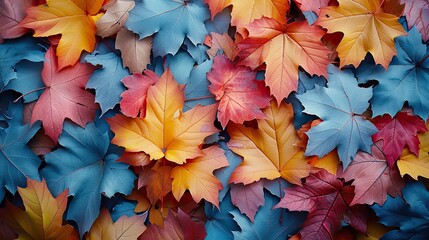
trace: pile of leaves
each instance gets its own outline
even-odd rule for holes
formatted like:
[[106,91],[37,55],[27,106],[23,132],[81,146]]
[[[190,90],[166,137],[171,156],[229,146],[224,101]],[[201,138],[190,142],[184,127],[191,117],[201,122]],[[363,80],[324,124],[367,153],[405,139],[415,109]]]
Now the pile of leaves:
[[86,0],[0,0],[0,239],[350,239],[429,239],[429,193],[427,189],[429,174],[429,50],[429,0],[420,0]]

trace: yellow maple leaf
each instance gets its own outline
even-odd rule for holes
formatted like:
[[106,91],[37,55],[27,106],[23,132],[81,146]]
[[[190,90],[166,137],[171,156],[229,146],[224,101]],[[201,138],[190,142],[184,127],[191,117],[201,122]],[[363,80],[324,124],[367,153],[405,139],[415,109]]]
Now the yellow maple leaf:
[[95,22],[103,15],[99,12],[105,0],[47,0],[47,4],[32,7],[27,9],[27,17],[21,23],[22,27],[30,28],[35,30],[34,37],[46,37],[60,34],[62,35],[57,48],[58,64],[60,69],[70,65],[74,65],[78,60],[82,51],[93,52],[96,41],[95,36],[96,31]]
[[312,168],[307,162],[309,159],[304,156],[304,150],[296,145],[300,140],[295,130],[293,123],[293,114],[292,105],[282,102],[279,107],[273,99],[270,107],[263,109],[267,119],[258,120],[258,129],[251,128],[236,124],[231,124],[228,129],[231,139],[228,143],[229,149],[243,157],[243,162],[235,169],[230,178],[230,182],[249,184],[263,178],[271,180],[281,177],[294,184],[301,184],[300,179],[308,176]]
[[137,239],[146,229],[144,222],[146,218],[146,214],[136,215],[129,217],[125,215],[121,216],[114,224],[107,209],[102,209],[97,219],[92,226],[86,238],[88,240],[122,240]]
[[323,27],[327,29],[328,33],[341,32],[345,34],[337,48],[338,55],[340,59],[340,67],[351,64],[357,67],[369,51],[374,58],[375,62],[387,68],[393,56],[397,54],[394,44],[394,38],[399,36],[406,35],[406,33],[401,25],[398,21],[398,16],[388,13],[383,10],[383,5],[384,1],[378,0],[369,1],[367,0],[338,0],[339,6],[330,6],[322,8],[318,19],[315,24]]
[[[406,174],[410,175],[413,178],[417,180],[419,176],[426,177],[424,178],[429,178],[429,132],[417,134],[420,142],[419,146],[419,150],[418,157],[414,154],[407,148],[404,149],[397,163],[401,176],[403,176]],[[429,121],[426,125],[426,127],[429,127]]]
[[219,205],[219,190],[223,189],[221,182],[213,175],[213,171],[215,170],[229,165],[223,150],[216,146],[212,146],[203,150],[205,156],[200,157],[190,160],[184,165],[174,167],[170,175],[173,179],[172,186],[172,192],[175,198],[179,201],[187,189],[189,190],[195,202],[199,202],[203,198],[218,207]]
[[27,179],[27,188],[18,188],[18,191],[23,201],[25,211],[24,211],[8,203],[6,208],[0,211],[0,216],[10,216],[3,219],[18,235],[20,239],[63,239],[74,240],[79,238],[74,228],[70,225],[62,225],[64,212],[67,206],[67,199],[68,191],[66,190],[55,198],[51,194],[47,188],[45,180],[39,182],[35,180]]
[[169,161],[179,164],[185,163],[187,159],[191,159],[204,155],[200,147],[206,137],[219,131],[214,125],[217,108],[216,104],[205,106],[197,106],[182,114],[184,99],[183,87],[178,84],[174,79],[168,68],[155,84],[148,89],[147,98],[146,114],[144,119],[138,118],[130,118],[122,115],[118,115],[107,120],[115,134],[112,143],[116,144],[123,147],[129,152],[144,152],[150,156],[151,160],[157,160],[164,157]]

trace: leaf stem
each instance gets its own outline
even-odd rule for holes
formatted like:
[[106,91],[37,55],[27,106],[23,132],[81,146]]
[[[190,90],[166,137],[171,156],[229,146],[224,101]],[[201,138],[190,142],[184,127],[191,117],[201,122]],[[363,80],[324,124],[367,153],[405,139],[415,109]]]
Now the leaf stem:
[[204,97],[199,97],[195,98],[185,99],[185,102],[194,101],[198,100],[209,99],[213,98],[214,100],[214,97],[212,96],[202,96]]
[[13,101],[15,103],[19,101],[20,99],[29,94],[42,90],[46,89],[48,87],[40,87],[42,88],[38,88],[30,91],[23,94],[19,97]]

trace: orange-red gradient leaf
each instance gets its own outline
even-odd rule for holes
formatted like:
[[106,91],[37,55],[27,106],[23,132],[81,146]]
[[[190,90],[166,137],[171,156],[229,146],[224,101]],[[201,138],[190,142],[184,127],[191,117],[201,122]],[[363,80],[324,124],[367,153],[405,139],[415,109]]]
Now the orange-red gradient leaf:
[[209,87],[210,92],[215,95],[215,99],[219,101],[218,112],[217,116],[223,128],[225,128],[228,122],[241,123],[255,119],[262,119],[266,116],[262,113],[261,109],[270,105],[270,98],[269,89],[265,86],[264,82],[255,80],[256,76],[256,72],[244,66],[236,66],[226,57],[221,55],[215,57],[211,72],[207,72],[207,78],[211,83]]
[[254,69],[266,63],[265,83],[270,87],[271,94],[277,99],[278,104],[292,92],[297,90],[298,84],[298,67],[300,66],[306,71],[311,74],[322,75],[327,77],[327,67],[330,62],[328,55],[332,52],[326,46],[322,44],[321,39],[325,31],[317,27],[309,26],[307,22],[296,22],[286,25],[274,19],[263,17],[248,25],[249,37],[238,43],[240,49],[239,56],[240,59],[239,64],[245,65]]
[[58,45],[57,52],[59,70],[67,66],[76,64],[82,51],[93,52],[96,40],[95,36],[96,31],[95,22],[103,15],[99,12],[105,0],[47,0],[47,4],[41,5],[27,9],[27,17],[20,23],[24,27],[35,30],[34,37],[47,37],[61,34],[61,38]]

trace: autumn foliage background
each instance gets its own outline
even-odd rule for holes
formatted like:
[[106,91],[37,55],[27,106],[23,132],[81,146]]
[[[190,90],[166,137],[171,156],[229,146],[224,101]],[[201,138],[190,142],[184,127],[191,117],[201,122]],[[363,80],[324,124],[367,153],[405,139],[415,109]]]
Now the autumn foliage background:
[[429,137],[427,120],[429,116],[429,2],[424,0],[59,0],[0,0],[0,239],[350,239],[429,239],[428,185],[429,171]]

